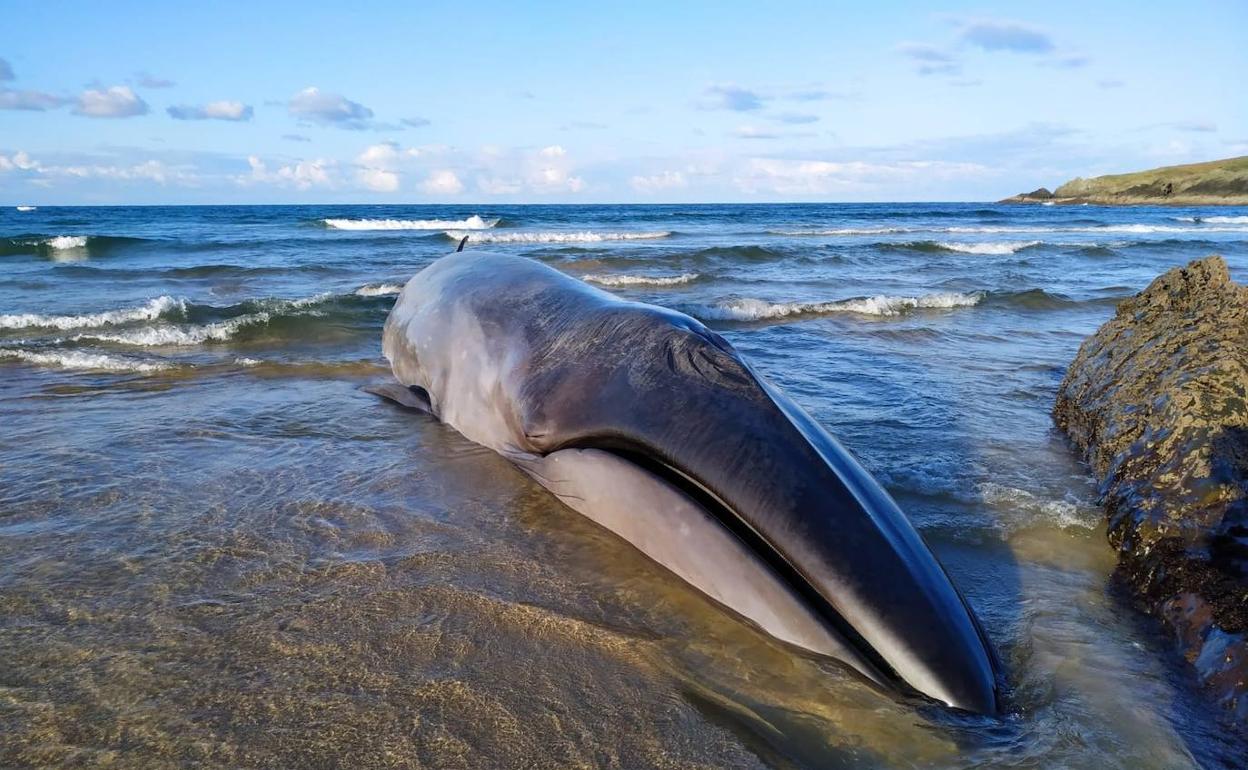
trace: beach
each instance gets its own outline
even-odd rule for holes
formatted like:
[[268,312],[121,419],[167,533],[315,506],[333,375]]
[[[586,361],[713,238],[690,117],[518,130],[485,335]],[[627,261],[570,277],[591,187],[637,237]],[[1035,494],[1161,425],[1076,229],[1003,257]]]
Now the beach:
[[[1214,252],[1225,257],[1234,280],[1248,281],[1248,208],[883,204],[48,207],[0,210],[0,741],[0,765],[530,767],[1123,767],[1231,766],[1248,748],[1197,689],[1167,634],[1118,587],[1094,481],[1049,418],[1059,383],[1081,342],[1160,272]],[[394,408],[361,389],[391,377],[380,346],[382,324],[403,283],[468,237],[467,247],[529,256],[615,294],[680,310],[708,324],[846,445],[900,503],[979,615],[1009,674],[1004,719],[973,717],[887,698],[836,664],[804,656],[749,627],[552,497],[498,456],[431,419]]]

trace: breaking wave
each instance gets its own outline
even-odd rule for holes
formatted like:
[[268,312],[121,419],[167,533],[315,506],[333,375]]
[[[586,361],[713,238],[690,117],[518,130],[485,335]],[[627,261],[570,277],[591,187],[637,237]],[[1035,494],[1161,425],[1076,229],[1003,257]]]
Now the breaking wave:
[[[1238,227],[1234,225],[1248,224],[1248,218],[1219,216],[1193,220],[1190,226],[1146,224],[1103,224],[1042,226],[1044,225],[994,226],[888,227],[790,230],[768,230],[769,234],[787,236],[847,236],[925,233],[978,234],[1126,233],[1143,234],[1164,233],[1248,232],[1248,227]],[[1208,227],[1209,223],[1222,226]]]
[[476,215],[460,220],[439,220],[359,219],[329,218],[321,220],[330,229],[365,231],[372,230],[439,230],[451,228],[466,230],[485,230],[496,226],[501,221],[497,218],[486,219]]
[[772,230],[767,230],[768,234],[786,236],[825,236],[848,235],[876,235],[915,232],[920,232],[924,228],[890,227],[876,227],[872,228],[848,228],[826,229]]
[[25,235],[0,239],[0,256],[29,255],[55,256],[84,250],[88,252],[102,252],[114,247],[142,243],[145,239],[113,236],[75,235]]
[[698,279],[700,275],[696,273],[685,273],[680,275],[668,276],[609,275],[591,274],[582,277],[584,281],[610,287],[647,286],[670,286],[687,284]]
[[1220,215],[1216,216],[1202,217],[1197,216],[1177,217],[1172,218],[1178,221],[1183,221],[1197,223],[1222,224],[1248,224],[1248,216],[1225,216]]
[[956,292],[944,292],[911,297],[883,295],[825,302],[774,302],[751,298],[735,298],[712,305],[692,308],[690,313],[704,320],[737,321],[775,320],[783,318],[851,313],[875,316],[895,316],[915,309],[946,309],[978,305],[987,295],[983,292],[964,293]]
[[299,299],[264,298],[247,300],[233,305],[219,306],[196,303],[164,296],[151,300],[142,306],[77,315],[51,315],[29,314],[0,316],[0,330],[23,330],[42,334],[46,343],[49,332],[70,332],[71,336],[55,339],[51,343],[97,343],[144,347],[185,346],[259,337],[317,338],[329,330],[336,334],[351,333],[378,326],[390,305],[390,298],[399,286],[364,286],[350,294],[336,295],[327,293]]
[[1043,241],[991,242],[966,243],[960,242],[928,241],[924,240],[898,244],[899,247],[918,251],[951,252],[985,255],[1006,255],[1015,253],[1022,250],[1042,245]]
[[354,293],[355,295],[365,297],[389,296],[398,294],[403,290],[403,285],[395,284],[383,283],[381,284],[372,284],[360,287]]
[[123,372],[151,373],[173,368],[173,364],[161,361],[140,360],[127,357],[76,350],[62,350],[40,351],[17,348],[0,348],[0,359],[18,360],[27,363],[66,369]]
[[580,243],[656,239],[665,238],[671,235],[671,231],[631,232],[599,232],[591,231],[569,232],[519,232],[497,233],[477,233],[461,230],[448,230],[445,234],[449,239],[458,240],[470,236],[469,245],[484,243]]
[[185,308],[185,303],[168,296],[162,296],[151,300],[142,306],[75,315],[48,315],[28,313],[0,315],[0,329],[17,329],[40,328],[68,330],[117,325],[146,320],[154,320],[172,311]]

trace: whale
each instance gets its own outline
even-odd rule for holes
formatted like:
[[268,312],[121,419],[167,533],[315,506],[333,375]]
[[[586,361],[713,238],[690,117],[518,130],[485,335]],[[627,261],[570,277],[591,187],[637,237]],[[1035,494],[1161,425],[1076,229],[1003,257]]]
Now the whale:
[[472,441],[497,451],[566,505],[614,533],[734,616],[803,654],[836,660],[888,694],[980,714],[998,714],[1002,677],[999,659],[975,614],[917,530],[886,491],[819,423],[751,366],[722,336],[686,314],[654,305],[625,300],[534,260],[472,248],[432,261],[405,284],[385,322],[381,347],[395,380],[368,388],[378,395],[433,416]]

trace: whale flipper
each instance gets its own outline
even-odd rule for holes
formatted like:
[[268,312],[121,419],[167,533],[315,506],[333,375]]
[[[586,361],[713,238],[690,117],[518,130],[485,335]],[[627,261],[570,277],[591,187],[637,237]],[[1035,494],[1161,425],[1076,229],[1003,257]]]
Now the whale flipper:
[[362,390],[386,399],[406,408],[422,411],[435,416],[427,393],[424,389],[417,386],[405,386],[395,382],[367,386]]

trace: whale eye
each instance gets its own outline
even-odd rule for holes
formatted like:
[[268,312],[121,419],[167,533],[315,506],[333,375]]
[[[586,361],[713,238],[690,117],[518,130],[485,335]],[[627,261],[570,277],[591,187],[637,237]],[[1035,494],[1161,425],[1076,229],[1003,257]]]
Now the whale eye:
[[715,340],[697,330],[678,330],[666,339],[666,362],[673,371],[696,375],[719,387],[738,389],[749,387],[755,384],[748,370],[736,358],[716,344]]

